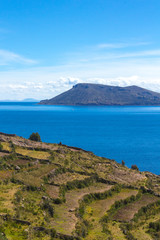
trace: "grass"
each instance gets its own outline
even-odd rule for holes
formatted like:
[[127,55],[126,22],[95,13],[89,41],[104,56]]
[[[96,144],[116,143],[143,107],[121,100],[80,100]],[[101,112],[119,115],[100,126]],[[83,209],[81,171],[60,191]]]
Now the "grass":
[[45,186],[46,192],[49,196],[50,197],[55,199],[59,197],[59,187],[58,186],[50,185],[46,184]]
[[26,240],[27,238],[27,231],[24,231],[28,228],[27,227],[19,224],[14,223],[16,222],[9,221],[11,222],[3,222],[3,232],[5,233],[6,237],[7,240]]
[[119,225],[121,224],[116,222],[112,222],[107,224],[108,228],[111,233],[113,239],[120,240],[126,240],[126,237],[125,236],[121,230]]
[[65,234],[71,234],[74,229],[75,229],[75,225],[77,221],[77,217],[75,216],[75,212],[70,212],[71,209],[75,210],[80,205],[78,204],[79,200],[83,198],[83,196],[89,193],[100,192],[102,192],[110,189],[112,187],[109,185],[104,184],[100,183],[98,183],[86,188],[73,190],[72,191],[68,191],[65,196],[66,198],[66,202],[60,205],[56,206],[55,207],[55,219],[52,223],[56,230],[61,232]]
[[0,194],[1,192],[0,199],[0,213],[3,214],[14,214],[15,210],[14,212],[14,206],[13,201],[15,193],[18,191],[19,186],[11,183],[7,184],[8,185],[4,184],[1,184],[0,187]]
[[[0,154],[0,214],[4,214],[9,213],[11,218],[5,221],[0,216],[0,239],[7,240],[22,240],[26,239],[39,240],[39,239],[48,240],[52,238],[46,233],[33,231],[33,227],[38,226],[49,228],[55,228],[58,233],[73,235],[82,230],[88,231],[88,235],[81,239],[92,240],[105,240],[103,239],[122,240],[127,239],[127,233],[123,230],[129,226],[128,234],[129,232],[138,240],[150,240],[154,238],[148,232],[149,223],[160,220],[160,205],[153,204],[149,208],[148,204],[157,201],[158,197],[150,194],[142,194],[142,198],[115,210],[108,220],[101,221],[104,216],[109,216],[109,211],[114,203],[127,198],[138,193],[138,187],[147,187],[160,195],[160,181],[158,176],[147,173],[141,173],[137,171],[131,170],[114,161],[96,156],[92,153],[69,148],[67,146],[34,142],[18,137],[11,138],[3,136],[3,148]],[[102,195],[107,199],[97,200],[102,197],[99,194],[95,195],[93,193],[103,192],[107,191],[116,183],[120,184],[119,191],[106,195]],[[15,218],[31,222],[30,226],[18,224],[13,219]],[[140,207],[148,205],[147,212]],[[141,209],[135,217],[133,219],[134,214]],[[81,201],[86,194],[85,201]],[[1,234],[6,233],[6,238]],[[126,189],[126,185],[132,187]],[[10,152],[6,154],[3,150]],[[137,190],[132,188],[137,186]],[[45,161],[36,161],[38,159]],[[90,181],[85,178],[92,179]]]
[[2,150],[6,151],[11,152],[12,150],[10,146],[10,143],[6,142],[1,142],[3,149]]
[[132,231],[131,232],[131,233],[136,239],[141,240],[145,240],[143,239],[148,240],[152,240],[153,238],[145,231],[148,229],[145,229],[144,225],[140,227]]
[[139,218],[138,222],[137,222],[133,225],[133,229],[130,231],[133,236],[139,240],[151,240],[153,239],[151,235],[148,232],[148,227],[150,222],[155,222],[159,220],[160,218],[160,213],[155,214],[157,215],[150,215],[148,219],[145,219],[143,222],[141,218]]
[[[86,238],[88,240],[95,239],[94,236],[102,236],[103,239],[104,235],[103,230],[101,223],[100,224],[100,219],[102,218],[115,202],[115,201],[122,200],[133,195],[136,195],[138,191],[137,190],[125,189],[121,189],[123,190],[119,193],[117,193],[111,197],[108,197],[107,199],[95,201],[90,204],[86,207],[85,213],[83,217],[83,219],[88,221],[93,223],[92,224],[92,225],[88,235]],[[106,235],[105,236],[106,238]]]
[[55,167],[55,166],[50,164],[48,165],[38,165],[29,171],[28,172],[24,170],[25,171],[21,171],[21,172],[14,175],[14,178],[19,181],[28,186],[31,186],[40,187],[43,182],[44,184],[44,180],[43,178],[51,172]]
[[0,181],[2,181],[6,179],[9,179],[12,175],[12,170],[0,170]]
[[51,182],[54,182],[54,184],[59,184],[57,185],[65,184],[69,181],[79,180],[83,180],[88,177],[90,176],[88,176],[82,175],[77,173],[65,172],[67,173],[62,173],[57,176],[57,175],[50,179]]
[[50,156],[50,153],[46,151],[45,151],[29,150],[24,148],[16,147],[16,150],[15,148],[16,153],[26,156],[27,156],[38,159],[48,160]]

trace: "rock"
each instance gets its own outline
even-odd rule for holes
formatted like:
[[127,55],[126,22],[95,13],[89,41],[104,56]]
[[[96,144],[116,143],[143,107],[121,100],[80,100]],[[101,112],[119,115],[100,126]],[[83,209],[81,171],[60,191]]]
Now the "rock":
[[69,209],[69,212],[75,212],[75,209]]
[[21,168],[17,165],[15,168],[15,170],[20,170]]
[[37,165],[38,163],[39,165],[39,160],[36,160],[33,164]]
[[46,196],[42,196],[42,199],[44,200],[48,200],[50,199]]

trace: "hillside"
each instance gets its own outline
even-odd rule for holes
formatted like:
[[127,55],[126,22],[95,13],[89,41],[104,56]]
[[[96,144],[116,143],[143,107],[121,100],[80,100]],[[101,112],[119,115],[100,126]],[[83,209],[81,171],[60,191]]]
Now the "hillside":
[[38,104],[51,105],[123,105],[143,105],[141,106],[150,105],[160,105],[160,93],[158,93],[145,89],[135,86],[124,87],[112,86],[108,86],[106,85],[81,83],[76,85],[71,89],[51,99],[47,100],[43,100]]
[[11,135],[0,133],[0,239],[5,240],[17,240],[28,239],[37,240],[41,239],[45,240],[54,239],[83,239],[90,240],[119,239],[123,240],[128,239],[148,240],[155,239],[160,239],[160,230],[159,226],[160,216],[160,177],[148,172],[141,172],[127,168],[113,160],[96,156],[92,152],[88,152],[81,149],[60,144],[50,144],[32,141],[15,135]]

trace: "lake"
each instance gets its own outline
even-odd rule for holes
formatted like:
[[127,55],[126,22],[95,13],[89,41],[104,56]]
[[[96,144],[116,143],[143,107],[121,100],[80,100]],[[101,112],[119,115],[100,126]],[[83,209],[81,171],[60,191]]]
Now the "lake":
[[112,107],[104,106],[100,107],[62,106],[46,106],[38,105],[35,103],[6,103],[2,102],[0,105],[0,132],[13,133],[28,138],[32,132],[39,132],[43,141],[48,142],[59,143],[60,141],[65,144],[82,148],[93,152],[97,155],[114,159],[120,163],[123,159],[128,167],[135,163],[141,171],[150,171],[160,175],[160,107],[139,107],[135,106],[119,107]]

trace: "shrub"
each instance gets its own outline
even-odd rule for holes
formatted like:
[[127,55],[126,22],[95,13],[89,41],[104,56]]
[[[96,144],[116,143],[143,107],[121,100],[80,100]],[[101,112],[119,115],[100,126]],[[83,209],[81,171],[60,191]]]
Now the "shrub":
[[122,166],[125,166],[125,163],[123,159],[122,162]]
[[63,203],[63,200],[59,198],[55,198],[57,199],[53,199],[53,203],[55,204],[59,204]]
[[0,151],[2,151],[3,150],[3,146],[0,142]]
[[36,141],[37,142],[41,142],[41,138],[38,132],[34,133],[32,133],[29,138],[29,140]]
[[50,232],[51,238],[55,239],[53,238],[56,237],[56,230],[55,229],[51,229]]
[[52,217],[53,217],[54,213],[54,209],[52,205],[50,204],[48,200],[45,200],[42,205],[42,209],[44,209],[48,210],[49,215]]
[[135,170],[139,171],[139,167],[138,169],[137,165],[132,165],[131,168],[133,170]]
[[87,236],[88,232],[89,224],[87,220],[85,220],[78,222],[76,225],[76,233],[79,237],[83,237],[83,238]]
[[160,231],[160,222],[150,222],[149,227],[150,228],[151,228],[157,232]]

